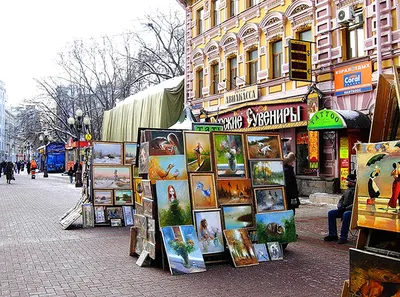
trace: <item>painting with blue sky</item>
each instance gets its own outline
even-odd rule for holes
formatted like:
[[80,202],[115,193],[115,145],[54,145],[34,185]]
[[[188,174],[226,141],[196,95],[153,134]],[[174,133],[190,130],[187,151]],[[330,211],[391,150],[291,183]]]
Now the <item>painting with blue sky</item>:
[[93,165],[103,165],[101,164],[108,165],[113,164],[118,165],[122,165],[123,163],[122,155],[123,149],[122,143],[110,142],[93,142]]

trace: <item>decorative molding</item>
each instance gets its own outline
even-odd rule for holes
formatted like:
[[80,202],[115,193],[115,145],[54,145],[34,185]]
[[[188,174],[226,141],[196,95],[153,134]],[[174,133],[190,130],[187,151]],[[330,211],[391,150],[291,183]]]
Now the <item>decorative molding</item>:
[[257,80],[259,81],[263,79],[267,79],[268,77],[268,69],[264,70],[262,70],[257,72]]
[[203,49],[198,48],[194,50],[191,53],[190,59],[193,64],[194,67],[198,67],[199,65],[204,64],[204,54]]
[[243,63],[244,61],[244,54],[240,54],[238,57],[238,63]]
[[259,41],[259,29],[258,24],[254,23],[247,23],[241,27],[238,33],[238,38],[242,41],[245,46],[251,44],[253,44]]
[[265,55],[267,51],[266,48],[266,46],[261,46],[260,49],[260,56],[263,55]]
[[301,0],[299,1],[295,1],[290,4],[285,13],[285,15],[291,23],[293,30],[297,30],[305,26],[312,26],[314,19],[314,9],[313,2],[306,0]]
[[282,37],[284,33],[284,23],[285,19],[283,14],[279,12],[273,12],[269,13],[261,20],[260,25],[261,30],[263,31],[266,37],[267,42],[268,41],[277,37]]
[[227,33],[221,38],[220,42],[220,46],[221,46],[225,53],[225,55],[227,55],[233,52],[238,51],[239,41],[236,34],[234,33]]
[[205,46],[204,50],[204,53],[207,57],[209,60],[213,60],[217,58],[219,58],[220,52],[220,48],[219,44],[215,41],[211,41]]
[[279,6],[283,6],[284,4],[284,0],[265,0],[260,4],[264,9],[265,12],[269,12],[268,11]]

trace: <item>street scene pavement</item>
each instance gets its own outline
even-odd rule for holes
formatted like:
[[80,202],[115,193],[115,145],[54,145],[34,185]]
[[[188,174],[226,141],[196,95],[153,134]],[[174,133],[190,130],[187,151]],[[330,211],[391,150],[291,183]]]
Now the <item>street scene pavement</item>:
[[263,262],[256,266],[235,269],[231,262],[219,264],[207,265],[207,272],[180,276],[171,276],[169,271],[154,267],[140,267],[135,264],[137,259],[129,255],[129,227],[106,227],[82,228],[79,221],[66,231],[62,229],[58,219],[76,203],[81,195],[81,189],[69,183],[68,177],[60,174],[50,174],[46,179],[40,172],[33,181],[24,171],[11,184],[7,184],[3,175],[0,180],[0,295],[5,296],[199,296],[279,296],[283,297],[316,296],[340,296],[343,282],[349,276],[349,248],[354,247],[356,238],[351,236],[347,244],[340,245],[335,242],[325,242],[321,239],[327,234],[327,211],[334,208],[334,205],[312,204],[303,199],[303,203],[296,212],[296,225],[298,236],[298,242],[289,244],[284,253],[284,261]]

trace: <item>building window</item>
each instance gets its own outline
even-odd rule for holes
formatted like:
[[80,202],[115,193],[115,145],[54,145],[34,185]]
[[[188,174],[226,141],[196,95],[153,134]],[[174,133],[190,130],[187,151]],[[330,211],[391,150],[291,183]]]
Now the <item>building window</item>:
[[238,15],[238,0],[228,0],[230,1],[229,4],[229,16],[232,17],[236,15],[237,13]]
[[355,18],[353,22],[351,22],[346,30],[346,36],[347,54],[347,58],[350,59],[358,57],[361,57],[365,55],[364,50],[364,23],[362,11],[356,12],[355,13]]
[[282,76],[281,70],[282,60],[282,40],[281,40],[274,42],[272,45],[272,54],[273,74],[273,78],[277,78]]
[[312,36],[312,32],[310,28],[309,30],[303,31],[299,33],[299,39],[303,41],[308,41],[312,42],[313,40]]
[[218,93],[219,77],[219,65],[218,63],[211,66],[212,76],[211,74],[212,82],[212,87],[211,94],[216,94]]
[[247,3],[248,1],[248,6],[249,8],[254,6],[258,4],[259,2],[259,0],[248,0]]
[[203,29],[204,23],[204,9],[202,8],[197,11],[197,31],[198,35],[202,34],[204,31],[204,27]]
[[237,57],[233,57],[228,60],[229,74],[228,82],[229,84],[229,90],[232,90],[236,88],[236,84],[235,82],[237,74]]
[[201,70],[197,71],[197,81],[196,96],[197,98],[201,98],[202,96],[202,90],[204,85],[203,82],[203,69],[199,69]]
[[248,80],[247,80],[250,85],[257,83],[257,79],[258,63],[258,49],[250,51],[247,53],[248,57],[247,62],[248,76]]
[[219,25],[220,21],[220,13],[219,8],[220,4],[220,0],[214,0],[213,3],[213,16],[212,21],[213,19],[213,24],[211,25],[215,26]]

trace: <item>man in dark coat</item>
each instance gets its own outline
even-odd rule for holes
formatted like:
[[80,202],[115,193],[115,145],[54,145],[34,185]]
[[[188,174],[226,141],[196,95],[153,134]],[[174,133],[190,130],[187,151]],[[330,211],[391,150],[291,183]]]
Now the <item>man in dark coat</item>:
[[5,174],[6,176],[6,180],[8,184],[10,184],[12,179],[13,179],[14,170],[13,166],[14,167],[12,162],[8,162],[6,166]]
[[286,189],[286,201],[287,209],[292,209],[294,213],[295,212],[295,208],[298,208],[300,204],[298,188],[295,174],[293,164],[295,160],[295,155],[292,151],[285,156],[284,161],[284,174]]
[[28,160],[26,167],[27,165],[27,170],[28,176],[30,174],[31,164],[30,160]]

